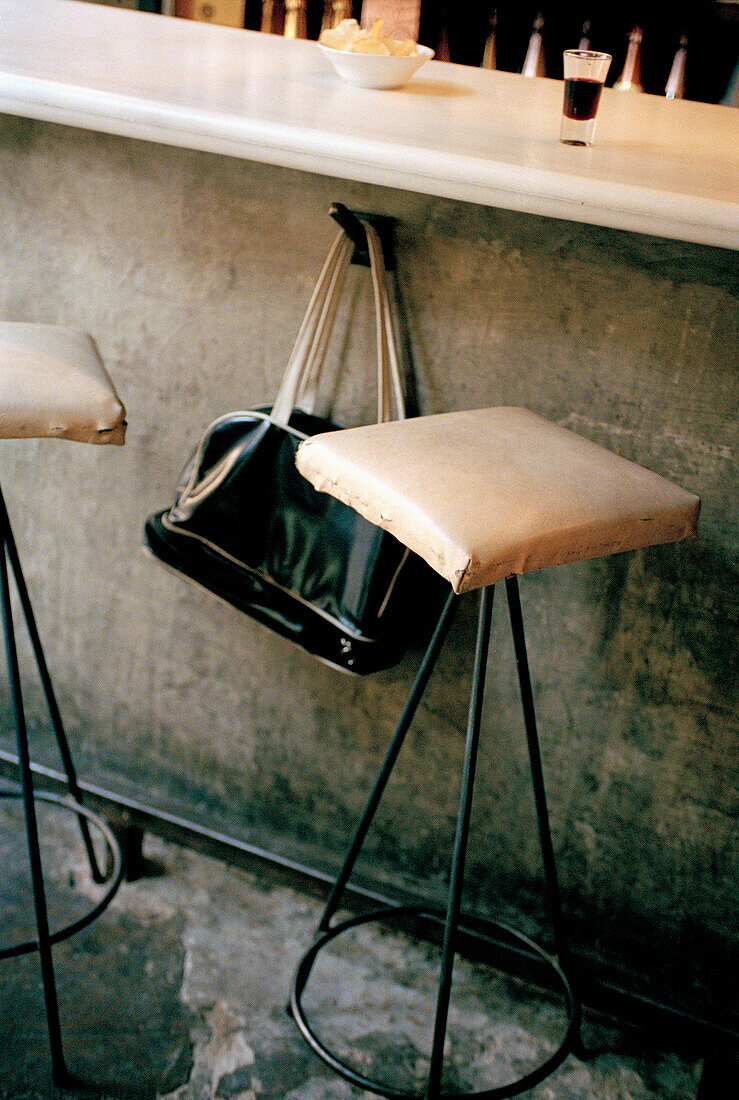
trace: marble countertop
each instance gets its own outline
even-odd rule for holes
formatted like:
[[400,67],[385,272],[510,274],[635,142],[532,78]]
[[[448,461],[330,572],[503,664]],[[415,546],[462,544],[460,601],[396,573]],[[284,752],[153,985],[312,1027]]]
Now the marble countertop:
[[429,61],[405,88],[392,91],[361,90],[341,82],[314,44],[70,0],[0,0],[0,112],[172,145],[189,147],[295,169],[497,207],[729,248],[739,248],[739,112],[731,108],[605,90],[600,107],[596,145],[588,149],[563,146],[558,140],[562,82]]

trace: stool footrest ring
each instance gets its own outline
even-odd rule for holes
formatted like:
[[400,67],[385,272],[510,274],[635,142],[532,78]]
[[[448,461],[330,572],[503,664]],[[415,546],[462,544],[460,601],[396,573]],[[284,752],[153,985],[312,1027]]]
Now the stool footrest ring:
[[[411,905],[398,905],[375,910],[341,921],[319,936],[299,962],[291,989],[290,1010],[303,1037],[314,1052],[337,1073],[352,1084],[390,1100],[424,1100],[426,1093],[408,1092],[364,1076],[328,1049],[310,1025],[302,1005],[302,997],[317,957],[321,950],[340,935],[360,925],[406,917],[430,918],[443,924],[444,911],[431,906]],[[523,945],[530,954],[546,964],[555,977],[565,999],[567,1021],[564,1035],[557,1049],[543,1062],[518,1080],[483,1091],[471,1093],[441,1093],[440,1100],[503,1100],[532,1088],[552,1073],[574,1049],[580,1034],[581,1008],[568,978],[557,960],[526,935],[500,922],[486,921],[487,928],[499,930],[507,937]],[[461,918],[460,929],[465,924]]]
[[[107,908],[121,884],[124,870],[123,862],[118,841],[109,825],[97,814],[70,796],[61,796],[47,791],[34,791],[34,800],[56,805],[84,819],[101,834],[111,859],[111,868],[106,878],[107,886],[105,892],[95,905],[84,915],[50,934],[50,943],[53,944],[69,938],[89,925]],[[18,956],[38,951],[38,940],[29,940],[24,942],[8,946],[0,946],[0,959]],[[0,790],[0,799],[22,799],[21,790],[5,790]]]

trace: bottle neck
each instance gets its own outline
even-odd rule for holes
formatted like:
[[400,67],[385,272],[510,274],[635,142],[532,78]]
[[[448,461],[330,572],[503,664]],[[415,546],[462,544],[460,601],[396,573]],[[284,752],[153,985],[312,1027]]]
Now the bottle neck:
[[683,98],[685,90],[685,77],[687,46],[687,37],[682,35],[672,65],[665,90],[666,97],[670,99]]
[[351,11],[352,9],[351,0],[330,0],[329,7],[331,12],[332,28],[336,28],[343,20],[351,18]]
[[522,69],[522,75],[529,77],[542,77],[546,74],[543,46],[542,29],[545,22],[540,12],[536,18]]
[[307,35],[306,14],[307,0],[286,0],[285,8],[286,8],[284,33],[284,37],[305,39]]
[[642,29],[637,27],[631,33],[629,37],[629,43],[622,73],[619,79],[614,86],[617,90],[624,90],[641,92],[643,89],[641,81],[641,53]]
[[497,10],[494,9],[491,15],[489,33],[486,40],[481,65],[482,69],[493,70],[497,69],[497,48],[496,41],[497,19]]
[[591,49],[590,30],[591,24],[589,20],[586,20],[583,25],[581,32],[581,37],[577,49],[589,51]]
[[262,7],[261,21],[260,30],[264,33],[273,33],[273,26],[274,4],[273,0],[263,0]]

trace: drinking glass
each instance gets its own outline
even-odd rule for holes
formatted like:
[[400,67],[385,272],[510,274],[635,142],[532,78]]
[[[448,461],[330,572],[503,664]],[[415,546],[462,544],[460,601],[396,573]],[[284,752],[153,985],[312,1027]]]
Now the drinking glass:
[[603,86],[612,58],[610,54],[594,51],[577,49],[564,51],[564,95],[563,112],[560,135],[560,141],[566,144],[582,146],[592,145],[594,137],[597,111]]

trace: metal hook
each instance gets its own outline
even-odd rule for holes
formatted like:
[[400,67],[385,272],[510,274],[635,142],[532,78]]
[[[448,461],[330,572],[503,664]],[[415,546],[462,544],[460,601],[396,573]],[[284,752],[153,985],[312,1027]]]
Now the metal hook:
[[389,216],[360,212],[355,213],[340,202],[332,202],[328,213],[344,230],[355,246],[351,263],[369,267],[370,263],[365,231],[360,219],[369,222],[376,230],[380,238],[386,269],[391,270],[395,268],[394,245],[394,231],[395,219]]

